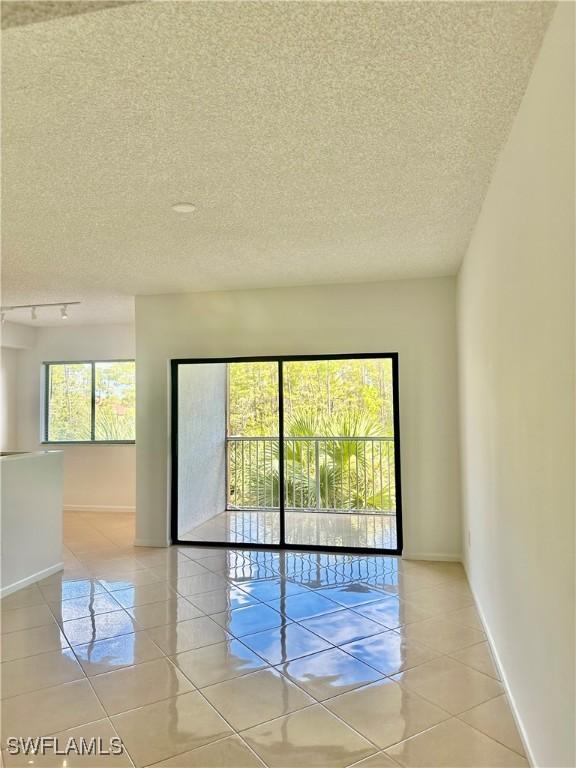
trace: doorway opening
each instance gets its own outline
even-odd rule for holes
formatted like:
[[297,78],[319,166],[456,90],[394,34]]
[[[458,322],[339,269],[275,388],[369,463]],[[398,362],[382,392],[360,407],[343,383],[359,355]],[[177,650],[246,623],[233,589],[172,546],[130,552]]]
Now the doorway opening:
[[402,543],[397,354],[383,354],[172,360],[172,543],[250,548],[401,553]]

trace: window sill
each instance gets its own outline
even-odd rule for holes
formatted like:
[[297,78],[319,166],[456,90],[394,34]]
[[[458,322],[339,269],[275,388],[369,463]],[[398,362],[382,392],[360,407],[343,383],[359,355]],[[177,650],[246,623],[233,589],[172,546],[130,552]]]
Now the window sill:
[[95,440],[93,441],[41,441],[41,445],[50,446],[68,446],[72,445],[77,446],[91,446],[114,445],[135,445],[136,440],[116,441],[99,441]]

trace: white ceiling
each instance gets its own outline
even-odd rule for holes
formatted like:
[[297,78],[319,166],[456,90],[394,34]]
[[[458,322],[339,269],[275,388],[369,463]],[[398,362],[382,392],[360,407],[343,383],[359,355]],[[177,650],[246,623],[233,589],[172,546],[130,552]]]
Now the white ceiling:
[[118,6],[122,6],[131,2],[150,1],[148,0],[40,0],[2,0],[0,8],[2,23],[2,29],[36,23],[54,19],[59,17],[91,12]]
[[[520,101],[555,4],[543,2],[168,2],[130,4],[8,28],[3,33],[3,304],[83,300],[70,319],[79,322],[118,322],[132,319],[134,295],[139,294],[368,281],[454,274],[463,257],[497,157]],[[170,207],[180,201],[192,201],[198,208],[192,215],[177,215]],[[59,323],[57,312],[42,314],[38,323]],[[10,320],[29,321],[29,315],[12,313]]]

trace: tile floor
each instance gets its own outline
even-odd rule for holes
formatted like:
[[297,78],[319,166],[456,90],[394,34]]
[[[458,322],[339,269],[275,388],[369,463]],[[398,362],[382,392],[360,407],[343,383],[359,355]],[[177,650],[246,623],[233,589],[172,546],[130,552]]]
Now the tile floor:
[[[402,561],[393,557],[216,550],[209,548],[146,549],[133,547],[133,521],[129,515],[65,514],[65,571],[2,600],[2,726],[3,766],[170,766],[174,768],[312,768],[381,768],[385,766],[473,768],[528,765],[462,569],[457,564]],[[6,737],[58,735],[60,747],[70,739],[121,737],[126,750],[122,756],[97,757],[9,755]]]
[[[300,545],[364,547],[379,549],[396,549],[396,518],[394,514],[341,512],[335,513],[316,511],[288,511],[286,513],[286,541],[291,544]],[[279,511],[271,510],[232,510],[222,513],[194,528],[181,534],[180,539],[190,541],[207,541],[228,542],[252,544],[278,544],[280,533]]]

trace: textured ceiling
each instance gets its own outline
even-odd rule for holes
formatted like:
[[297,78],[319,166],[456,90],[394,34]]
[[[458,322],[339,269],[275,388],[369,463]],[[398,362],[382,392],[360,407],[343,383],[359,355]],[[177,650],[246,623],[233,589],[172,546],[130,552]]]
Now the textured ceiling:
[[0,4],[2,29],[46,21],[60,17],[96,11],[119,6],[132,2],[132,0],[3,0]]
[[[494,164],[522,96],[554,5],[536,2],[270,2],[159,2],[127,5],[8,29],[3,33],[3,304],[82,299],[83,306],[70,315],[80,322],[130,320],[134,294],[367,281],[452,274],[457,270],[478,214]],[[198,208],[192,215],[177,215],[170,207],[180,201],[192,201]]]

